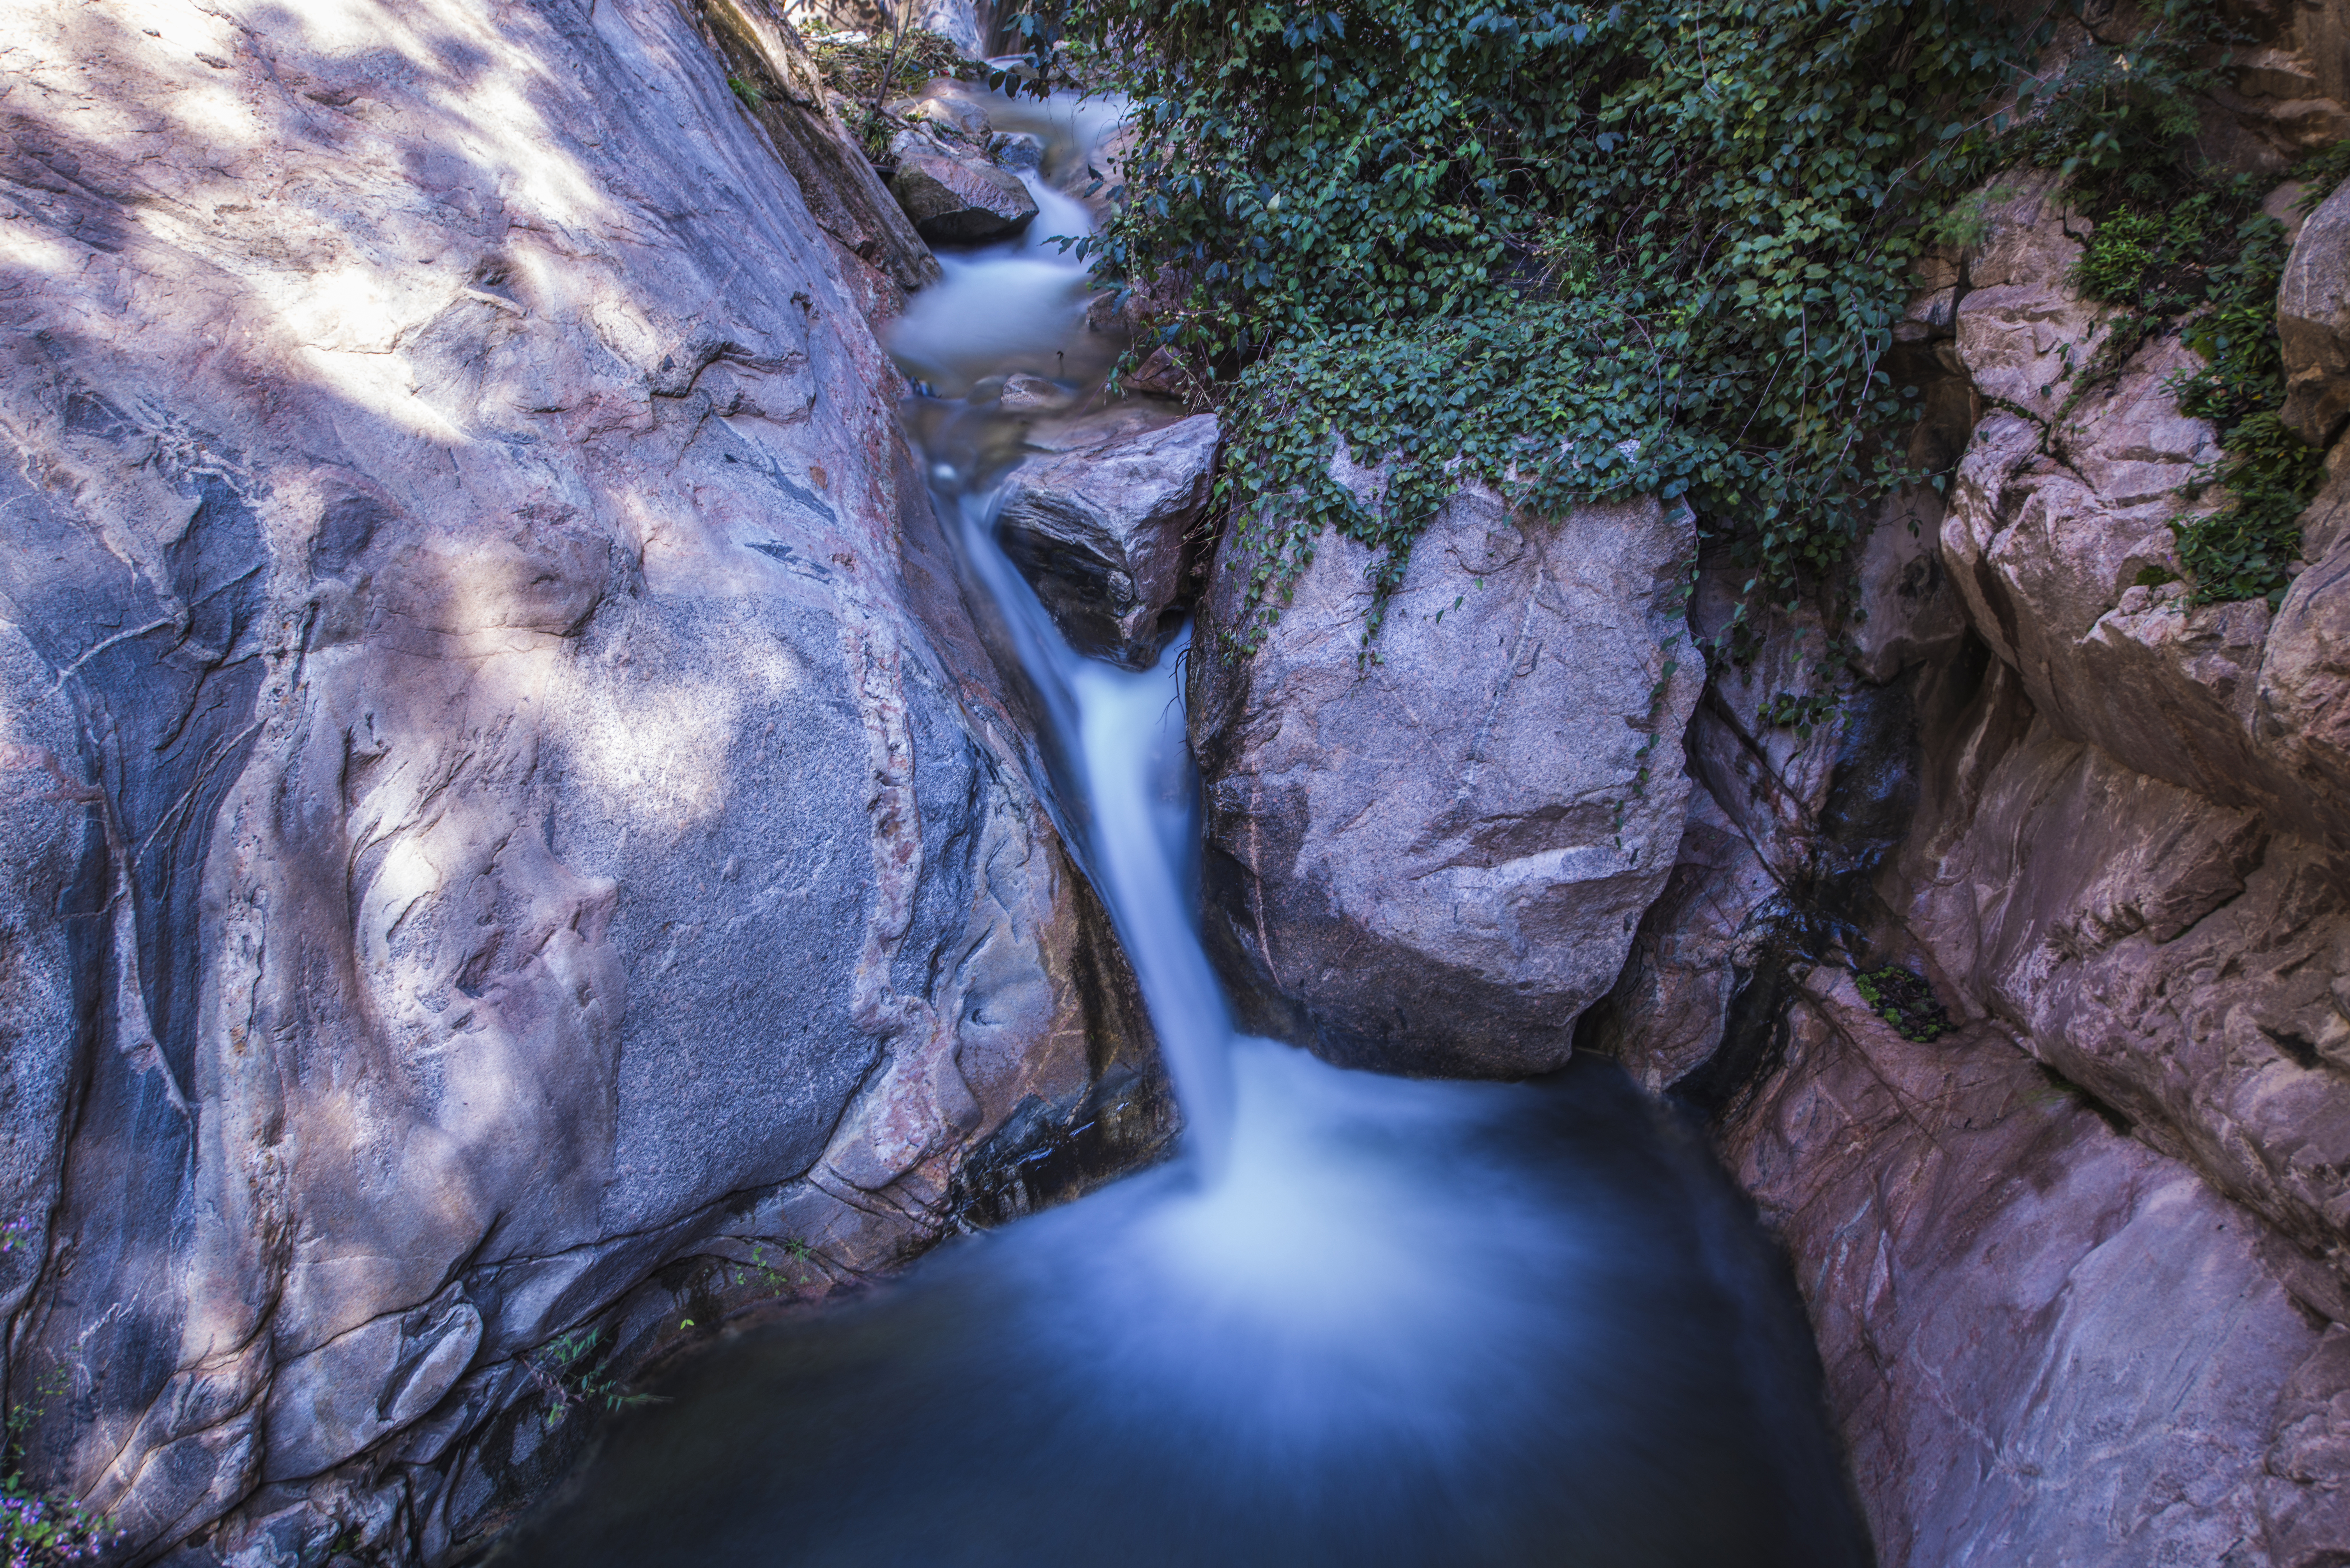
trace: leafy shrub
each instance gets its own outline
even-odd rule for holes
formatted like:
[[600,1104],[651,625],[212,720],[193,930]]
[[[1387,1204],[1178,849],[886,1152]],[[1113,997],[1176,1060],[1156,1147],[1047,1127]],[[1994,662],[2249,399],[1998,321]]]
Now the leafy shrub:
[[1868,1006],[1907,1039],[1921,1043],[1930,1042],[1958,1027],[1922,976],[1900,966],[1888,966],[1866,972],[1855,971],[1855,987]]
[[[1981,242],[1987,224],[1986,175],[2023,163],[2057,170],[2100,220],[2078,283],[2127,313],[2074,385],[2077,398],[2154,333],[2208,319],[2231,352],[2251,341],[2232,310],[2258,291],[2255,192],[2206,179],[2195,147],[2196,99],[2226,76],[2224,16],[2199,0],[2153,0],[2130,46],[2086,47],[2046,81],[2023,67],[2048,34],[2011,18],[2047,13],[1956,0],[1753,0],[1636,7],[1533,0],[1352,0],[1294,8],[1229,0],[1035,0],[1017,22],[1045,62],[1064,38],[1130,64],[1136,110],[1127,201],[1097,244],[1105,281],[1180,288],[1139,353],[1167,342],[1188,355],[1223,404],[1232,455],[1218,494],[1240,528],[1262,536],[1250,641],[1279,607],[1325,526],[1376,547],[1381,594],[1399,580],[1412,541],[1452,483],[1470,478],[1554,509],[1642,489],[1689,499],[1751,567],[1750,592],[1786,593],[1841,560],[1890,487],[1920,482],[1892,456],[1909,408],[1882,368],[1921,246]],[[2274,590],[2282,517],[2310,471],[2244,410],[2223,421],[2230,506],[2181,530],[2199,597]],[[1348,496],[1322,472],[1339,442],[1388,474],[1369,501]]]
[[[1981,174],[1992,131],[1960,118],[1998,90],[2030,38],[1966,0],[1630,6],[1485,0],[1351,0],[1324,8],[1263,7],[1234,0],[1087,0],[1030,31],[1049,45],[1058,27],[1137,63],[1129,199],[1100,241],[1102,275],[1126,284],[1173,275],[1189,286],[1159,332],[1218,378],[1232,440],[1223,499],[1244,524],[1282,533],[1256,589],[1273,609],[1325,523],[1381,549],[1380,585],[1392,585],[1449,472],[1561,505],[1645,489],[1691,499],[1710,523],[1739,538],[1759,585],[1780,589],[1839,560],[1899,471],[1885,441],[1905,409],[1883,368],[1926,217]],[[1343,439],[1359,457],[1390,462],[1388,488],[1366,506],[1313,477]]]
[[113,1545],[118,1536],[110,1520],[91,1514],[68,1495],[37,1493],[18,1474],[0,1478],[0,1551],[5,1551],[0,1568],[53,1568],[64,1564],[96,1562]]
[[[2322,455],[2281,422],[2285,387],[2273,306],[2289,247],[2283,225],[2259,210],[2259,188],[2249,178],[2218,179],[2205,171],[2191,146],[2192,119],[2179,119],[2187,91],[2205,79],[2184,66],[2182,49],[2158,37],[2118,112],[2118,123],[2136,131],[2115,140],[2112,157],[2084,182],[2096,222],[2073,280],[2085,297],[2124,307],[2095,369],[2082,379],[2076,398],[2155,333],[2176,329],[2207,365],[2174,385],[2182,411],[2216,424],[2224,456],[2198,477],[2198,486],[2223,486],[2229,500],[2218,509],[2182,515],[2173,525],[2195,603],[2282,597],[2300,540],[2299,518],[2323,480]],[[2350,159],[2327,149],[2298,170],[2317,190],[2350,169]]]

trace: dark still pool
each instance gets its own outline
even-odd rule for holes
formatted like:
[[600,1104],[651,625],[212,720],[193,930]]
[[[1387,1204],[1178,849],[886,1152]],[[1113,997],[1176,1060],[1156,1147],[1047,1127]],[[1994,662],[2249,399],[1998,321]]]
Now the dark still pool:
[[1801,1311],[1765,1241],[1689,1131],[1596,1061],[1530,1085],[1429,1083],[1343,1072],[1270,1042],[1234,1045],[1232,1141],[1218,1177],[1181,1163],[940,1251],[900,1281],[857,1300],[713,1346],[653,1389],[667,1401],[629,1412],[569,1485],[495,1554],[498,1568],[659,1568],[719,1564],[884,1565],[1555,1564],[1565,1568],[1830,1568],[1869,1562],[1819,1401],[1814,1357]]

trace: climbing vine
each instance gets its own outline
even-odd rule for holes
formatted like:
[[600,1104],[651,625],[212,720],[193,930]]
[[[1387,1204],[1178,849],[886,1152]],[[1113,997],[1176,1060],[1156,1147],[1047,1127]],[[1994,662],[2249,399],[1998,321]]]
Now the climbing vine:
[[[1101,272],[1112,281],[1182,280],[1181,296],[1156,320],[1159,337],[1216,376],[1232,443],[1223,496],[1239,525],[1265,534],[1254,590],[1274,612],[1326,524],[1378,548],[1382,589],[1399,580],[1413,538],[1450,484],[1469,477],[1554,507],[1648,489],[1731,524],[1759,583],[1781,589],[1840,558],[1887,488],[1907,480],[1883,439],[1904,403],[1882,366],[1907,296],[1919,220],[1979,169],[1991,131],[1961,118],[2003,88],[2030,37],[1959,0],[1625,5],[1360,0],[1305,10],[1217,0],[1084,0],[1055,25],[1139,60],[1129,199],[1102,239]],[[1384,464],[1384,487],[1363,499],[1321,476],[1341,439],[1363,461]]]
[[[2226,68],[2217,8],[2177,0],[2145,6],[2146,26],[2127,48],[2085,47],[2064,69],[2034,75],[2053,13],[1970,0],[1708,0],[1643,7],[1543,0],[1355,0],[1273,7],[1251,0],[1038,0],[1017,20],[1040,60],[1070,41],[1131,64],[1128,198],[1097,245],[1098,275],[1152,301],[1147,348],[1183,354],[1211,388],[1227,421],[1229,460],[1219,497],[1255,545],[1245,642],[1275,613],[1327,527],[1377,551],[1376,586],[1385,595],[1442,495],[1465,478],[1553,508],[1643,490],[1687,498],[1750,566],[1750,591],[1788,595],[1843,558],[1891,488],[1929,478],[1902,469],[1893,438],[1910,416],[1884,365],[1923,247],[1967,242],[1970,195],[1994,171],[2018,163],[2054,167],[2093,200],[2137,211],[2192,161],[2193,97]],[[2230,528],[2265,537],[2306,473],[2236,391],[2222,419],[2230,462],[2210,476],[2235,502],[2184,546],[2202,592],[2222,595],[2258,576],[2266,545],[2230,545]],[[2170,289],[2189,280],[2158,258],[2235,233],[2250,219],[2215,188],[2191,218],[2162,215],[2178,232],[2123,227],[2085,287]],[[2181,309],[2204,350],[2243,358],[2228,302],[2251,297],[2268,262],[2249,237],[2236,269]],[[1378,474],[1357,493],[1328,472],[1339,445]],[[2216,410],[2236,370],[2186,389]]]

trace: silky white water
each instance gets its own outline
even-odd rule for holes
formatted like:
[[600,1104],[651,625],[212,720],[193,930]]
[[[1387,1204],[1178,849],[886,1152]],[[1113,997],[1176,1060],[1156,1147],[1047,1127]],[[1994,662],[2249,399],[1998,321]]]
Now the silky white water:
[[[1180,1160],[944,1250],[868,1300],[724,1345],[676,1374],[501,1560],[577,1568],[700,1564],[1236,1565],[1571,1564],[1575,1568],[1839,1568],[1868,1560],[1842,1486],[1799,1307],[1739,1200],[1685,1128],[1601,1063],[1529,1085],[1417,1082],[1336,1069],[1292,1046],[1240,1036],[1196,929],[1197,792],[1182,714],[1183,637],[1139,674],[1076,654],[994,537],[1003,455],[1017,431],[990,401],[988,379],[1019,369],[1087,390],[1086,276],[1053,234],[1077,233],[1085,210],[1036,177],[1042,217],[1021,241],[953,258],[891,335],[901,365],[933,394],[909,406],[943,523],[1047,733],[1045,792],[1130,961],[1186,1122]],[[1026,111],[1062,138],[1046,169],[1078,167],[1103,122],[1056,106]]]

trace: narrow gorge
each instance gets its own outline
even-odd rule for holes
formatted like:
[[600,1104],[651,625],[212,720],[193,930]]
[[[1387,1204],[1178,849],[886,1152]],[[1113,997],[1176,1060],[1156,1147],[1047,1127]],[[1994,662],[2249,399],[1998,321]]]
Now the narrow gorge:
[[1688,7],[900,3],[17,0],[0,58],[0,419],[11,453],[0,558],[0,1242],[9,1561],[236,1568],[779,1563],[1830,1564],[2350,1564],[2350,13],[2326,4]]

